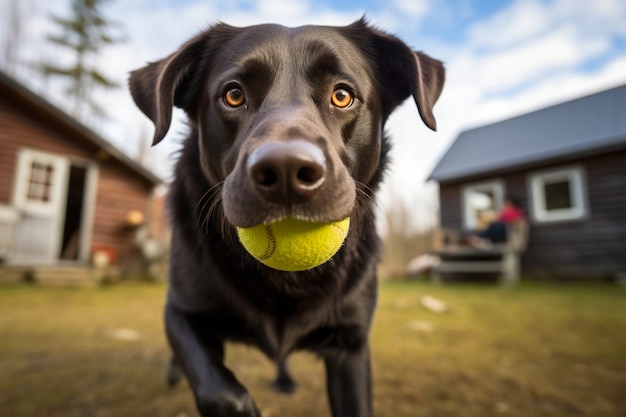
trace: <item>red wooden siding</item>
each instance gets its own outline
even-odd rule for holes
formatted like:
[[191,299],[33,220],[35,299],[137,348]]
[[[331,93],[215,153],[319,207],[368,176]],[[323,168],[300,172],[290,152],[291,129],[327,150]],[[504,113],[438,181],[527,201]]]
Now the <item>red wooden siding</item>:
[[126,224],[126,215],[133,210],[137,210],[147,214],[151,189],[146,182],[135,176],[129,176],[127,172],[124,172],[122,164],[110,160],[100,164],[98,187],[94,217],[94,222],[92,242],[95,247],[110,247],[115,248],[121,264],[127,263],[138,256],[138,250],[135,245],[134,238],[134,230],[129,228]]
[[134,232],[124,226],[127,213],[132,210],[138,210],[147,215],[153,184],[128,166],[102,152],[97,145],[75,135],[51,118],[41,118],[26,106],[9,100],[5,96],[0,96],[0,204],[11,204],[18,151],[24,147],[63,155],[74,159],[96,161],[98,165],[98,180],[91,247],[113,247],[119,255],[121,264],[130,261],[137,252],[134,243]]

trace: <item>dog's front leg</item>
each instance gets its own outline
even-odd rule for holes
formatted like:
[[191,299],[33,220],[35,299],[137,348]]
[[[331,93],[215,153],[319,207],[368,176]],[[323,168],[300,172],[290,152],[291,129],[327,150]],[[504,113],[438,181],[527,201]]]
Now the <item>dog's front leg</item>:
[[372,417],[372,398],[369,346],[365,345],[355,353],[330,355],[325,357],[328,395],[333,417]]
[[261,415],[248,392],[237,380],[234,375],[223,363],[224,352],[223,343],[211,336],[210,331],[211,324],[203,317],[188,314],[171,305],[166,305],[165,320],[167,335],[177,361],[182,368],[193,391],[198,410],[203,417],[260,417]]

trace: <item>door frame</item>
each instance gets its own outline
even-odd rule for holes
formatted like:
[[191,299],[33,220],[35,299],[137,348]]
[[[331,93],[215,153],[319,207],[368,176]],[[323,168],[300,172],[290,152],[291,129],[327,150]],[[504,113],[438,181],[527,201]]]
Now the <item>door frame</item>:
[[85,159],[71,158],[70,165],[80,166],[86,169],[85,190],[82,205],[82,216],[80,229],[81,231],[79,253],[78,258],[78,262],[87,263],[91,260],[91,245],[94,223],[99,171],[97,162]]
[[[17,208],[20,213],[28,213],[35,216],[40,215],[45,215],[45,207],[27,203],[25,199],[29,170],[28,158],[53,161],[62,166],[58,183],[53,185],[54,189],[52,192],[58,206],[54,215],[53,235],[50,238],[50,255],[45,259],[30,258],[26,255],[22,258],[13,256],[9,256],[9,262],[22,264],[27,263],[47,264],[70,263],[86,263],[90,261],[91,243],[97,192],[98,174],[98,164],[91,160],[30,148],[22,148],[17,152],[12,201],[12,205]],[[61,256],[64,222],[67,209],[66,205],[69,180],[69,172],[72,165],[80,166],[86,170],[85,187],[82,205],[82,216],[80,230],[80,242],[78,260],[74,261],[61,260]]]

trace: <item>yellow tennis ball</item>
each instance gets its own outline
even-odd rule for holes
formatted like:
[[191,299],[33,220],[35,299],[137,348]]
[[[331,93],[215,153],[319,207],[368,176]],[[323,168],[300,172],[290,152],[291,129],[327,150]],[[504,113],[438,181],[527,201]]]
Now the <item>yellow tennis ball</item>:
[[288,218],[281,221],[269,224],[265,224],[249,228],[237,228],[239,239],[248,252],[259,261],[272,268],[284,271],[299,271],[308,270],[327,262],[339,249],[343,244],[349,228],[350,219],[346,218],[340,221],[331,223],[316,223]]

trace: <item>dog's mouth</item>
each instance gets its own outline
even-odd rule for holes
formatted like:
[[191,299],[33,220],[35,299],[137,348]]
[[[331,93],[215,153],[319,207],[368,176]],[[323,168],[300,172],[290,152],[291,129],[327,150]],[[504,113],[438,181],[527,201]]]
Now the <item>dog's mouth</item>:
[[355,202],[355,186],[354,182],[339,159],[317,144],[304,139],[282,141],[271,141],[258,146],[240,158],[234,171],[226,178],[222,192],[224,210],[226,218],[233,226],[246,228],[280,221],[287,218],[320,223],[328,223],[342,220],[351,215]]
[[286,220],[295,220],[313,223],[333,223],[344,219],[350,217],[350,213],[346,215],[341,215],[339,219],[336,219],[336,216],[328,216],[323,213],[313,213],[309,210],[304,209],[286,210],[282,208],[277,208],[274,210],[270,209],[270,210],[261,222],[246,222],[236,225],[232,222],[230,223],[240,228],[249,228],[264,224],[265,225],[276,223]]

